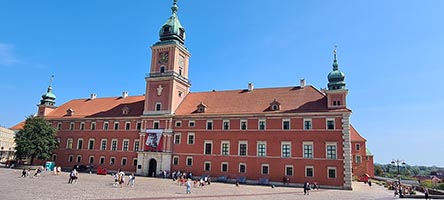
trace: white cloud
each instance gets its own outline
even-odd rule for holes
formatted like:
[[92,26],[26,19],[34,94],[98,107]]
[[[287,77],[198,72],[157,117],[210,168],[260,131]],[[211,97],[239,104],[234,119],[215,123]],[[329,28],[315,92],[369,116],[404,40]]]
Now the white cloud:
[[0,44],[0,66],[6,66],[14,64],[19,62],[17,58],[15,56],[13,52],[14,48],[14,46],[9,44],[1,43]]

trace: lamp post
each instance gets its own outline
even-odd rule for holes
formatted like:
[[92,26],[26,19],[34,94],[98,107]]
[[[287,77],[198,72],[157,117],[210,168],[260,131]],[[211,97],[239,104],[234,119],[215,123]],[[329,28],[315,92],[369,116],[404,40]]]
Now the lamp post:
[[400,173],[400,169],[401,165],[403,167],[407,164],[403,161],[405,160],[396,159],[392,159],[391,164],[396,166],[397,168],[397,174],[399,177]]

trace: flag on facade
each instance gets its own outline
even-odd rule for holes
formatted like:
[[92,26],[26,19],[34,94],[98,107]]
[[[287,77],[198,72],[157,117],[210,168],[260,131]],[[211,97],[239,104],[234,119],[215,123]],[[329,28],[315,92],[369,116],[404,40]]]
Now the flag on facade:
[[147,138],[146,143],[149,147],[156,148],[158,147],[161,139],[161,137],[163,130],[155,129],[147,129],[146,132],[148,137]]

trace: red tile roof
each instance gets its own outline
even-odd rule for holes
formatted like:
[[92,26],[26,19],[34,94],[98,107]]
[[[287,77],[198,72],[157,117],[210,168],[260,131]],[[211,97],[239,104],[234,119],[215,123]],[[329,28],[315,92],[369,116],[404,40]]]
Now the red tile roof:
[[350,133],[351,137],[350,135],[351,142],[366,142],[366,139],[361,136],[355,128],[351,125],[350,126]]
[[[176,115],[202,115],[225,114],[243,114],[266,113],[289,113],[312,112],[329,112],[334,110],[327,109],[327,99],[325,95],[315,88],[311,86],[302,87],[263,88],[255,89],[251,91],[245,90],[232,90],[207,92],[189,93],[176,111]],[[280,104],[280,108],[277,112],[270,109],[270,104],[275,100]],[[207,106],[204,113],[197,112],[197,106],[202,103]],[[347,109],[337,109],[341,111],[350,111]]]
[[[60,106],[46,116],[46,118],[84,118],[107,117],[132,117],[141,116],[143,113],[145,96],[129,96],[125,98],[119,97],[100,98],[90,99],[78,99],[72,100]],[[125,107],[129,108],[128,114],[124,115],[122,111]],[[67,115],[67,109],[73,109],[73,114],[70,116]]]
[[11,127],[8,129],[15,130],[20,130],[24,127],[25,123],[25,121],[21,121],[23,122],[20,122],[12,127]]

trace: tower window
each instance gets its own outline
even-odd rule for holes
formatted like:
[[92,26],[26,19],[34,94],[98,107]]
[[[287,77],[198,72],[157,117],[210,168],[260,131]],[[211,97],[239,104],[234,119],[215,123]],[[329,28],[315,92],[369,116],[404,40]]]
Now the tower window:
[[170,32],[170,26],[165,26],[163,30],[164,35],[165,34],[169,34]]
[[161,109],[161,103],[156,103],[156,111],[160,111]]
[[184,31],[181,27],[179,30],[179,36],[183,38],[184,36]]
[[160,69],[160,73],[164,73],[165,71],[165,66],[161,66]]

